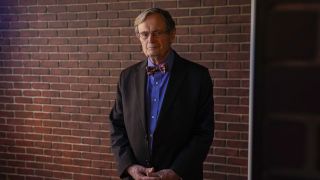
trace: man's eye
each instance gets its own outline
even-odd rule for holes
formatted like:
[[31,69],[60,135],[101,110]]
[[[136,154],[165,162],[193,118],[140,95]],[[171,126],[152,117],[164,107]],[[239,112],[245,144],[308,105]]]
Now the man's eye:
[[149,33],[147,32],[141,32],[140,35],[144,37],[148,37],[149,35]]

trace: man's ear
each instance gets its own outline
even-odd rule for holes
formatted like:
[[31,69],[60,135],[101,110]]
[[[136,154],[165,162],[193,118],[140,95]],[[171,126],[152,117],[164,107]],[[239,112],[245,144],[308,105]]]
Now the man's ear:
[[175,39],[176,33],[176,29],[175,29],[171,31],[169,35],[170,35],[170,43],[173,43]]

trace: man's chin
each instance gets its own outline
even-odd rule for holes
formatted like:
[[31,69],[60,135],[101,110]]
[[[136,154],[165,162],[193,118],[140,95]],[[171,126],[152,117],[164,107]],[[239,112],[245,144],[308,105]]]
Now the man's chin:
[[150,53],[149,51],[148,56],[152,57],[156,57],[159,56],[159,53],[154,53],[156,52]]

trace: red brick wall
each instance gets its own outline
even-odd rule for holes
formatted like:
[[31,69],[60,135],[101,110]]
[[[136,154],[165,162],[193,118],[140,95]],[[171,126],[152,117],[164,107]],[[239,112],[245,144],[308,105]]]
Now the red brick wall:
[[115,98],[115,89],[119,74],[122,69],[144,58],[132,28],[133,20],[143,9],[154,6],[165,8],[171,12],[177,23],[177,37],[174,47],[182,56],[208,67],[214,80],[215,109],[216,127],[214,144],[205,163],[205,179],[226,180],[239,180],[247,178],[248,111],[250,0],[169,0],[163,1],[85,0],[0,0],[0,175],[0,179],[37,179],[41,180],[58,179],[116,179],[115,163],[110,148],[110,124],[108,120],[108,114]]

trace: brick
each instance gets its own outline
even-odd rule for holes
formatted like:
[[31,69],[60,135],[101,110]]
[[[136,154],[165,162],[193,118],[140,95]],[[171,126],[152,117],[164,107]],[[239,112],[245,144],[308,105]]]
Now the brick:
[[126,37],[109,37],[108,42],[110,44],[129,44],[130,43],[128,38]]
[[56,2],[56,0],[38,0],[38,4],[41,5],[54,5]]
[[29,24],[25,22],[21,22],[17,23],[13,22],[14,23],[10,23],[9,28],[12,29],[27,29],[29,26]]
[[20,1],[19,4],[22,5],[37,5],[37,0],[23,0],[25,1]]
[[[3,103],[13,103],[14,102],[14,98],[12,97],[1,97],[0,95],[0,102]],[[24,99],[26,98],[20,99],[22,98],[16,98],[17,101],[17,99],[21,102],[29,102],[29,99]]]
[[98,31],[97,30],[87,29],[79,29],[81,30],[77,30],[77,37],[81,36],[80,37],[86,36],[84,37],[93,36],[97,36],[98,35]]
[[73,22],[68,22],[68,28],[83,28],[88,27],[87,22],[85,21],[75,21]]
[[[35,127],[34,130],[35,133],[47,134],[51,134],[52,133],[52,129],[51,128],[41,127]],[[35,142],[35,146],[36,146],[44,148],[51,148],[51,143],[40,142],[36,143],[38,142]]]
[[214,13],[214,8],[197,8],[195,9],[191,9],[191,16],[204,16],[213,15]]
[[233,148],[237,148],[246,149],[248,146],[248,142],[246,141],[240,141],[232,140],[228,140],[227,143],[227,147]]
[[28,12],[31,13],[45,13],[46,11],[46,7],[42,6],[31,6],[28,8]]
[[[69,75],[69,69],[51,69],[51,74],[54,75]],[[56,81],[52,81],[55,82],[59,82],[60,80],[59,79]]]
[[88,175],[83,175],[83,177],[84,179],[88,177],[93,177],[90,175],[101,175],[101,173],[100,169],[92,168],[87,168],[83,167],[85,168],[80,168],[82,169],[82,173],[86,174],[90,174]]
[[130,25],[130,21],[126,19],[110,19],[109,22],[109,27],[126,27]]
[[73,159],[73,163],[74,165],[83,166],[90,166],[91,163],[90,160],[77,159]]
[[210,44],[194,44],[196,45],[191,45],[190,51],[193,52],[202,52],[213,51],[213,46]]
[[229,54],[229,59],[232,60],[249,60],[250,58],[250,54],[248,52],[244,53],[241,52],[237,53],[233,53]]
[[28,97],[16,97],[15,100],[16,103],[32,103],[33,101],[33,99]]
[[130,54],[128,53],[119,53],[113,52],[111,53],[110,54],[110,59],[113,60],[129,60],[130,58]]
[[52,67],[50,68],[58,67],[58,62],[56,61],[43,61],[41,62],[40,63],[40,67],[48,68]]
[[62,83],[78,83],[78,78],[76,77],[66,77],[68,76],[65,77],[62,79],[61,80]]
[[28,90],[24,90],[26,91],[23,91],[23,95],[26,96],[40,96],[41,95],[41,91]]
[[218,34],[230,34],[237,33],[241,33],[241,26],[239,25],[222,25],[220,26],[216,26],[215,31]]
[[240,114],[248,114],[248,107],[246,106],[231,106],[227,107],[227,112],[231,113]]
[[99,29],[98,34],[100,36],[118,36],[120,33],[119,29]]
[[45,105],[47,106],[43,106],[43,111],[46,112],[60,112],[60,107],[58,106],[53,106]]
[[100,139],[94,138],[82,138],[82,143],[85,144],[96,145],[100,145]]
[[59,83],[61,84],[51,84],[50,87],[52,90],[69,90],[70,89],[70,85],[68,84],[63,84]]
[[93,11],[94,12],[99,11],[103,11],[107,10],[107,5],[105,4],[88,4],[87,7],[87,11]]
[[70,6],[67,6],[67,11],[72,12],[79,12],[87,10],[86,9],[86,5],[74,5]]
[[204,0],[203,3],[205,6],[222,6],[227,5],[227,0]]
[[12,104],[6,104],[5,108],[6,107],[5,109],[8,110],[24,110],[24,105]]
[[48,38],[48,43],[52,45],[60,45],[67,44],[68,43],[67,39],[63,38]]
[[[69,46],[62,46],[64,45],[58,47],[58,49],[59,52],[78,52],[79,50],[80,49],[76,46],[72,46],[68,45]],[[70,44],[74,44],[72,43],[74,42],[70,41],[69,40]],[[80,44],[79,42],[78,44]]]
[[238,167],[223,165],[217,165],[216,164],[215,169],[220,172],[233,173],[238,173],[240,172],[240,168]]
[[71,120],[82,121],[86,121],[86,122],[90,120],[90,116],[89,115],[79,114],[74,114],[71,116]]
[[67,28],[68,27],[68,23],[66,22],[60,21],[56,21],[58,22],[48,22],[48,27],[50,28],[54,28],[52,29],[57,28]]
[[32,88],[37,89],[49,89],[50,88],[49,84],[45,83],[32,83],[31,87],[32,85]]
[[52,128],[54,129],[52,130],[54,134],[59,135],[71,135],[71,130],[69,129],[62,129],[58,128],[60,129],[56,128]]
[[229,0],[229,5],[238,5],[247,4],[245,5],[250,4],[251,4],[251,1],[249,0]]
[[242,6],[241,7],[241,14],[250,14],[251,12],[251,6],[249,5],[244,6],[246,5]]
[[55,14],[38,14],[38,20],[41,21],[53,21],[57,20],[57,15]]
[[138,16],[140,12],[141,11],[135,10],[124,10],[123,12],[122,10],[120,14],[119,12],[119,18],[134,18]]
[[234,7],[216,7],[215,12],[216,15],[227,15],[240,14],[240,8],[236,6],[232,6]]
[[100,109],[98,108],[85,107],[81,107],[80,112],[84,114],[100,114]]
[[60,171],[54,171],[53,173],[53,177],[60,179],[71,179],[73,175],[70,173],[60,172],[62,171],[58,172]]
[[195,35],[198,34],[204,35],[202,34],[213,34],[215,30],[215,28],[213,27],[207,26],[205,26],[200,28],[198,27],[191,27],[190,31],[192,32],[190,33]]
[[[77,143],[77,144],[81,143],[81,138],[79,137],[63,136],[62,139],[63,142],[70,143]],[[81,156],[81,154],[76,152],[72,152],[72,156],[71,157],[76,158],[80,158]],[[63,152],[63,155],[66,156],[66,154],[67,153]],[[68,156],[69,158],[70,156],[70,155]],[[70,152],[69,154],[71,154]]]
[[215,44],[214,48],[216,52],[229,52],[236,51],[240,51],[240,47],[239,44]]
[[53,149],[66,150],[71,150],[72,149],[72,145],[64,143],[53,143]]
[[203,24],[227,24],[227,17],[225,16],[207,16],[203,17],[202,15],[201,20]]
[[129,9],[129,3],[123,2],[125,3],[113,3],[109,4],[108,9],[111,10],[125,10]]
[[178,18],[177,24],[182,25],[197,25],[201,24],[201,18],[199,17],[185,17],[181,18]]
[[48,39],[46,38],[32,38],[34,39],[29,39],[29,44],[38,45],[47,45],[48,43]]
[[56,30],[43,30],[39,32],[39,37],[56,37],[58,33]]
[[178,1],[178,7],[196,7],[201,5],[201,1],[187,0],[183,1]]
[[90,152],[90,148],[91,150],[90,146],[84,145],[80,145],[74,144],[73,147],[74,152],[75,151]]
[[249,42],[250,40],[250,36],[247,34],[232,34],[234,35],[230,35],[228,36],[229,42],[239,42],[237,43],[244,42]]
[[234,23],[250,23],[251,18],[250,15],[231,15],[233,16],[228,16],[228,22],[229,24]]
[[61,97],[68,98],[79,98],[80,97],[80,93],[78,92],[62,92],[61,95]]
[[227,58],[227,54],[225,53],[213,53],[203,52],[205,53],[201,53],[201,56],[203,60],[226,60]]
[[59,30],[58,32],[58,36],[61,37],[73,37],[78,36],[76,34],[76,30]]

